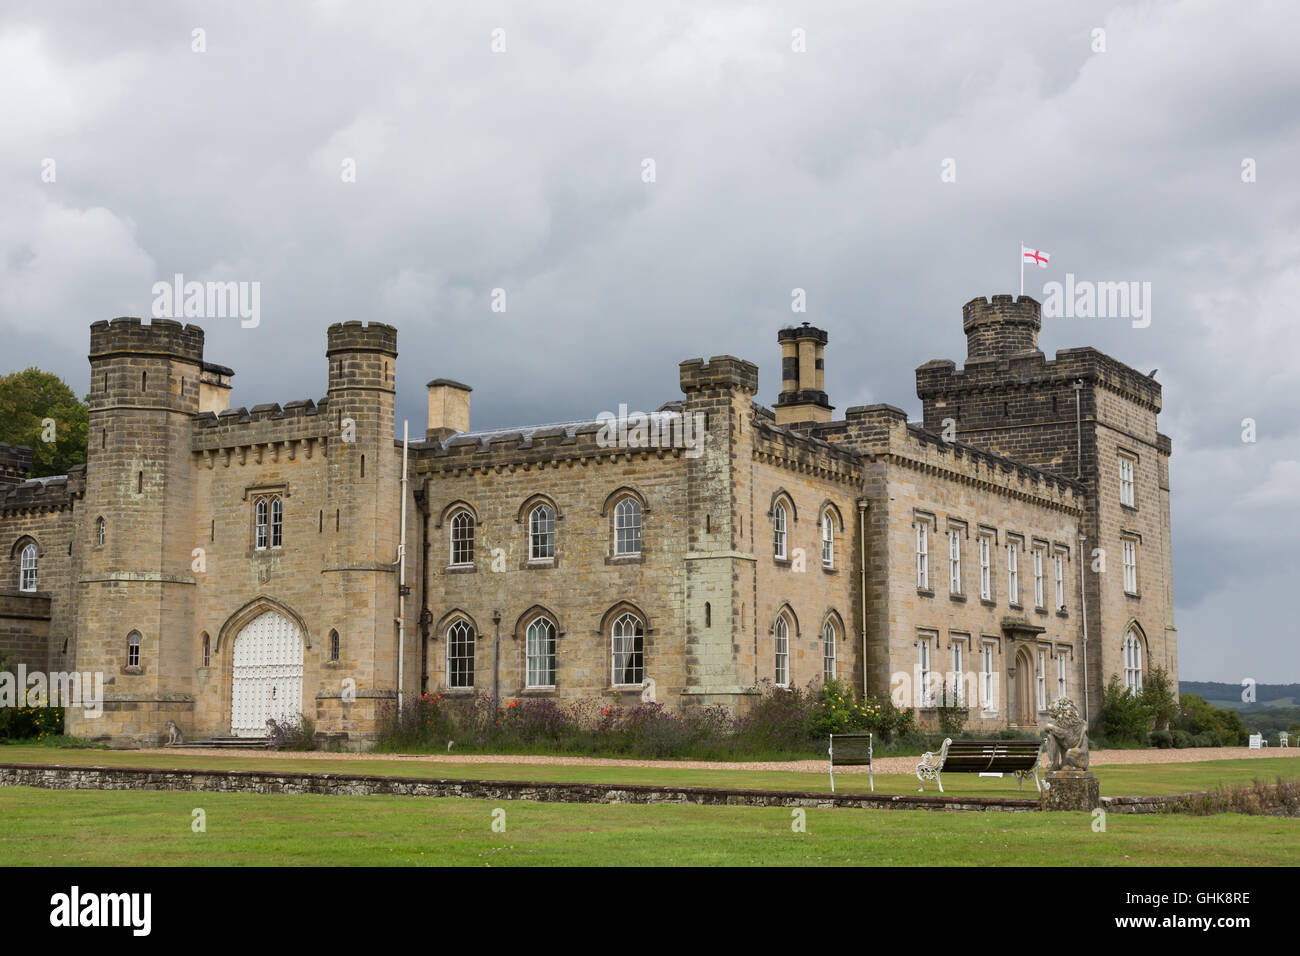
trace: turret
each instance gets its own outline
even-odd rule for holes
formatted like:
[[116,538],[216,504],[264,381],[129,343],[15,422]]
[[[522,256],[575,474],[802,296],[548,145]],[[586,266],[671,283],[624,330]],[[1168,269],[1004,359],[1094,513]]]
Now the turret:
[[85,498],[94,510],[81,524],[83,555],[75,659],[80,670],[104,672],[106,699],[119,702],[96,721],[69,710],[67,732],[91,738],[108,736],[119,742],[155,743],[167,718],[187,727],[194,662],[192,551],[197,545],[190,520],[194,479],[190,448],[191,418],[199,409],[204,336],[202,328],[161,318],[147,324],[135,317],[93,323],[90,341],[91,380]]
[[990,301],[982,297],[973,299],[963,306],[963,326],[968,342],[968,361],[1006,357],[1039,351],[1037,338],[1041,325],[1041,305],[1033,298],[1022,295],[1016,299],[1009,295],[994,295]]

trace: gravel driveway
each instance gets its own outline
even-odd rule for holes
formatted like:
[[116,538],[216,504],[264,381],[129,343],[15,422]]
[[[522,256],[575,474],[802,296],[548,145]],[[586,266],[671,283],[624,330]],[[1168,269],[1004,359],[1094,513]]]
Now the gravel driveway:
[[[826,772],[828,763],[823,759],[774,762],[750,762],[624,759],[537,755],[463,754],[411,755],[316,752],[279,752],[263,750],[219,750],[179,747],[146,749],[142,753],[203,755],[226,754],[233,756],[310,760],[321,759],[358,761],[379,760],[466,764],[530,764],[564,766],[625,767],[719,770],[754,770],[763,771]],[[1300,748],[1252,750],[1244,747],[1219,748],[1116,750],[1095,750],[1091,756],[1091,766],[1150,763],[1177,763],[1229,759],[1295,756],[1300,767]],[[873,764],[876,773],[913,773],[920,757],[878,757]],[[866,773],[866,767],[838,767],[836,773]]]

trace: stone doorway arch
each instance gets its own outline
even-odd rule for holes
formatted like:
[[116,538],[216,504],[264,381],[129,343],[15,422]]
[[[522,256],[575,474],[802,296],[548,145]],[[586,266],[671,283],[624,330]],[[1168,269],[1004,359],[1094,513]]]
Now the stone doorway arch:
[[235,635],[232,643],[230,707],[231,734],[238,737],[266,737],[268,720],[296,721],[303,712],[304,634],[295,621],[273,609],[266,609],[244,624]]

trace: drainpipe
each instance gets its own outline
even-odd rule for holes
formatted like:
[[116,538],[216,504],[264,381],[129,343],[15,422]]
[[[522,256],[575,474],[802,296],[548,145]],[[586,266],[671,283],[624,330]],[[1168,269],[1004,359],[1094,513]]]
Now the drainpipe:
[[1083,384],[1083,379],[1076,379],[1073,385],[1076,396],[1076,479],[1082,479],[1082,453],[1081,430],[1081,400]]
[[399,548],[398,643],[397,680],[397,705],[400,714],[403,702],[405,635],[405,597],[407,592],[406,579],[406,531],[409,439],[409,423],[404,419],[403,433],[402,470],[400,484],[401,501],[400,512],[401,516]]
[[420,569],[421,591],[420,617],[421,651],[420,657],[421,677],[421,694],[428,693],[428,646],[430,635],[429,629],[432,622],[432,615],[428,604],[429,552],[430,548],[429,537],[429,528],[430,512],[428,498],[428,481],[426,477],[422,494],[417,494],[417,504],[421,511],[422,559]]
[[500,610],[494,610],[492,618],[494,626],[493,671],[493,688],[494,722],[499,711],[499,645],[500,639],[499,626],[501,618]]
[[1084,719],[1086,723],[1089,719],[1088,700],[1088,657],[1087,653],[1088,639],[1086,612],[1086,591],[1084,573],[1086,535],[1080,529],[1079,536],[1079,556],[1081,599],[1082,641],[1083,671]]
[[865,498],[859,498],[857,502],[859,515],[860,545],[861,629],[863,681],[863,698],[867,697],[868,689],[867,662],[867,562],[866,539],[866,517],[870,502]]

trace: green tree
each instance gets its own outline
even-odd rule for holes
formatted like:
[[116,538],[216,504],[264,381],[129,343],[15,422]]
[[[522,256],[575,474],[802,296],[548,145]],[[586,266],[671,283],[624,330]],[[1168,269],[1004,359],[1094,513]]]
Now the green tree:
[[1140,695],[1121,685],[1118,675],[1113,674],[1108,682],[1099,711],[1099,720],[1103,736],[1109,742],[1128,742],[1145,743],[1147,735],[1153,728],[1154,722],[1153,714]]
[[1152,714],[1155,730],[1168,730],[1179,713],[1179,706],[1172,689],[1172,684],[1167,673],[1160,664],[1153,664],[1145,680],[1140,696],[1142,702]]
[[88,406],[57,376],[34,367],[0,377],[0,442],[31,447],[33,454],[32,477],[66,474],[72,465],[84,464],[86,457],[88,422]]
[[1212,746],[1241,746],[1247,743],[1248,733],[1237,711],[1216,708],[1197,695],[1185,694],[1180,697],[1180,709],[1174,728],[1183,730],[1195,736],[1205,735],[1212,739]]

